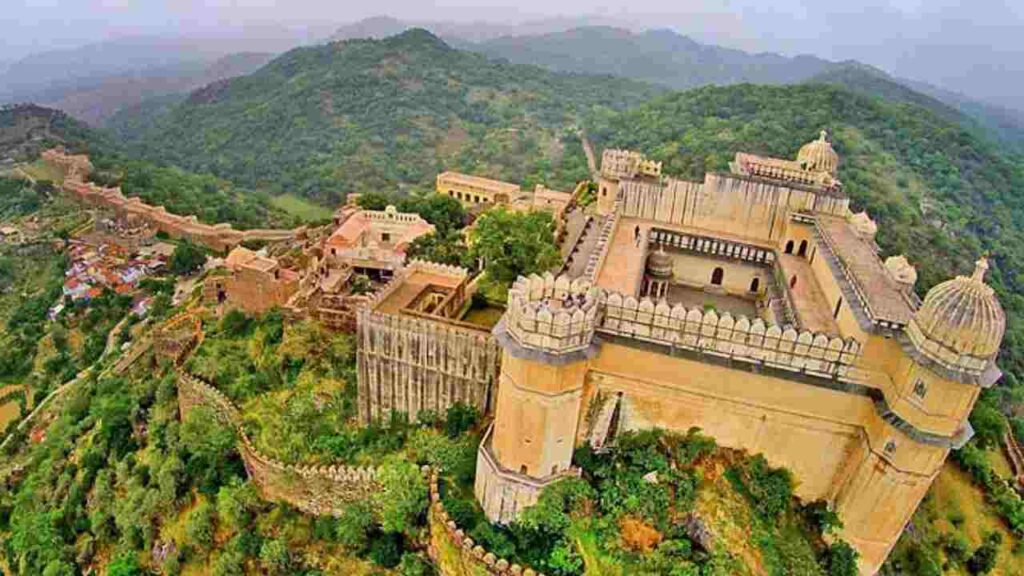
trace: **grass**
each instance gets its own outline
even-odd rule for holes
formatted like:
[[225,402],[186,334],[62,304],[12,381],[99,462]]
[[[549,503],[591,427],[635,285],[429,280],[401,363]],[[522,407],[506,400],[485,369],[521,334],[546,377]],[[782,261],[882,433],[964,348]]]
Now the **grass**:
[[[985,533],[995,530],[1003,534],[1003,543],[1001,547],[996,568],[989,576],[1024,576],[1024,557],[1013,555],[1013,549],[1017,541],[1006,528],[1003,522],[986,503],[982,491],[973,484],[969,476],[952,463],[947,463],[941,471],[932,488],[932,500],[938,504],[939,511],[959,510],[963,516],[963,523],[960,529],[967,538],[973,549],[980,545]],[[934,528],[944,533],[957,530],[946,516],[939,516],[933,523]]]
[[28,164],[19,166],[20,170],[35,180],[48,180],[52,182],[56,185],[63,183],[64,177],[64,172],[57,166],[40,159]]
[[321,222],[332,219],[333,211],[330,209],[293,194],[283,194],[285,195],[272,196],[270,202],[273,206],[286,212],[291,215],[296,217],[305,222]]
[[498,323],[505,311],[503,308],[488,305],[483,307],[471,307],[461,320],[468,323],[474,324],[488,328],[491,328]]
[[[21,413],[20,406],[16,400],[8,403],[0,404],[0,431],[11,421],[20,417]],[[0,398],[11,392],[19,388],[19,386],[0,386]]]

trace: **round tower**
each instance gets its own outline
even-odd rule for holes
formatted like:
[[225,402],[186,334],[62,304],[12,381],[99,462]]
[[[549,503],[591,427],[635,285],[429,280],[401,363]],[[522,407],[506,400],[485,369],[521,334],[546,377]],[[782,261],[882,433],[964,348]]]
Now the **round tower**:
[[[983,281],[989,263],[982,257],[970,276],[960,276],[933,287],[897,339],[881,341],[898,353],[890,355],[878,348],[876,356],[890,358],[886,370],[888,381],[880,382],[881,396],[874,399],[880,418],[866,428],[864,441],[850,460],[857,463],[837,486],[834,503],[845,525],[842,536],[855,545],[862,554],[862,562],[871,572],[884,560],[951,450],[962,447],[974,433],[967,419],[983,387],[992,386],[1001,374],[995,363],[1005,328],[1005,315],[992,289]],[[902,262],[892,261],[887,267],[903,270]]]
[[493,331],[503,350],[502,367],[495,406],[495,421],[479,447],[475,493],[486,514],[492,521],[506,523],[514,520],[519,511],[535,502],[544,487],[568,475],[577,475],[571,464],[588,361],[596,352],[594,336],[600,306],[601,292],[582,279],[573,280],[549,275],[519,279],[509,292],[506,314]]

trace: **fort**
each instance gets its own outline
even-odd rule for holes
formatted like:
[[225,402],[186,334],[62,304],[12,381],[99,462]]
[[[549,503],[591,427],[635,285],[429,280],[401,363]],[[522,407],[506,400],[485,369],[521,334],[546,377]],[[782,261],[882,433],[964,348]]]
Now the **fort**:
[[[840,535],[859,551],[862,574],[878,571],[951,451],[962,447],[974,433],[967,418],[981,391],[1002,377],[996,361],[1005,328],[1005,313],[985,280],[987,261],[981,257],[972,272],[933,286],[922,300],[915,291],[916,272],[905,255],[882,257],[874,239],[879,228],[865,212],[854,213],[838,175],[839,157],[824,132],[789,160],[738,153],[727,172],[706,174],[700,183],[662,175],[662,166],[635,151],[605,150],[586,224],[573,229],[561,271],[518,279],[509,289],[506,310],[493,330],[461,320],[479,280],[461,268],[408,260],[404,247],[431,228],[416,215],[345,208],[321,239],[282,230],[280,238],[302,243],[302,266],[236,248],[228,258],[234,288],[225,289],[226,298],[251,311],[276,306],[357,333],[358,414],[362,422],[386,421],[392,413],[442,412],[457,401],[476,406],[493,420],[478,449],[475,494],[490,521],[509,524],[549,485],[580,473],[572,464],[573,449],[585,442],[602,449],[626,431],[655,427],[684,431],[696,426],[728,448],[763,454],[772,465],[791,469],[802,501],[824,500],[843,520]],[[445,172],[438,179],[438,191],[472,205],[515,205],[519,187]],[[118,194],[70,179],[70,191],[94,202],[132,203]],[[444,527],[448,545],[463,538],[435,505],[430,517]],[[185,393],[218,403],[199,382],[184,381]],[[208,298],[220,301],[218,279],[207,279]],[[484,559],[470,539],[467,558]],[[355,290],[359,276],[370,278],[367,290]],[[569,200],[555,214],[565,219]]]
[[[854,213],[837,175],[839,158],[824,132],[789,160],[738,153],[728,172],[707,174],[701,183],[663,176],[660,165],[633,151],[604,150],[593,222],[579,239],[566,274],[520,278],[509,292],[507,310],[491,335],[501,354],[484,372],[496,379],[484,384],[493,421],[478,451],[475,494],[490,520],[506,524],[534,502],[544,487],[579,472],[572,465],[573,449],[581,443],[606,446],[624,431],[654,427],[678,430],[700,427],[725,447],[764,454],[771,464],[792,470],[801,500],[825,500],[844,521],[841,536],[857,548],[864,574],[877,572],[952,449],[960,448],[973,434],[967,418],[981,391],[1002,376],[995,362],[1005,327],[1004,312],[984,279],[987,263],[981,258],[973,272],[933,287],[922,301],[915,293],[916,272],[905,256],[881,258],[874,238],[878,227],[866,213]],[[359,317],[360,355],[373,354],[373,370],[360,369],[360,400],[369,419],[382,418],[392,410],[412,412],[425,405],[410,398],[452,397],[451,379],[423,377],[432,369],[447,374],[466,357],[464,346],[428,318],[367,340],[368,324],[401,323],[380,311]],[[391,349],[390,356],[368,350]]]

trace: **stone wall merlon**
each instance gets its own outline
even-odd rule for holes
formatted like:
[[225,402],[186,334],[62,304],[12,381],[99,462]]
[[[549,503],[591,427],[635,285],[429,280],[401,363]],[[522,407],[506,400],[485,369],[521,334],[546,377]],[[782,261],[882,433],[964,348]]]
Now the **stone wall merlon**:
[[457,525],[445,508],[440,494],[437,471],[424,466],[424,473],[428,475],[429,483],[430,512],[444,528],[443,537],[447,538],[452,546],[458,549],[463,561],[471,565],[475,565],[492,575],[499,576],[545,576],[544,573],[539,573],[528,567],[524,567],[497,556],[480,545],[467,535],[465,531]]
[[679,304],[671,308],[665,301],[656,303],[646,298],[638,301],[635,297],[612,293],[605,300],[603,317],[597,331],[625,337],[651,341],[677,347],[712,352],[737,359],[765,363],[789,369],[813,372],[837,377],[852,378],[856,372],[850,369],[859,361],[862,349],[861,344],[853,338],[844,339],[807,331],[799,332],[792,327],[768,324],[760,318],[752,320],[743,316],[736,318],[727,313],[720,316],[713,310],[706,312],[698,308],[687,309]]
[[583,278],[570,279],[566,276],[554,276],[547,272],[544,276],[533,275],[528,278],[520,277],[509,291],[507,311],[504,317],[507,333],[523,346],[542,349],[555,354],[578,350],[590,346],[598,320],[602,292]]

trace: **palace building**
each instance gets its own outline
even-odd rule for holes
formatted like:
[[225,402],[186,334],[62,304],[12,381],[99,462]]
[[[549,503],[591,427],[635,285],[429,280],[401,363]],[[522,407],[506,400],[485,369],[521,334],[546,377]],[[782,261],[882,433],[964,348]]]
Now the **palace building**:
[[724,446],[764,454],[771,464],[792,470],[801,500],[825,500],[843,519],[842,537],[858,549],[864,574],[877,572],[951,451],[960,447],[973,435],[967,418],[982,389],[993,385],[1001,374],[995,362],[1005,328],[1005,316],[991,288],[985,283],[986,259],[980,259],[973,271],[938,285],[921,301],[913,291],[917,272],[903,255],[881,260],[874,238],[878,226],[864,213],[853,214],[837,173],[839,158],[825,134],[801,148],[795,161],[738,154],[728,173],[710,173],[699,183],[662,176],[661,166],[632,151],[604,151],[595,222],[584,275],[520,278],[509,292],[507,311],[492,333],[502,349],[494,402],[494,421],[479,449],[475,492],[489,519],[506,524],[535,501],[544,487],[579,472],[572,465],[572,452],[581,442],[603,447],[624,431],[654,427],[683,431],[698,426]]

